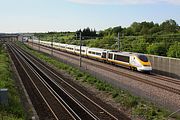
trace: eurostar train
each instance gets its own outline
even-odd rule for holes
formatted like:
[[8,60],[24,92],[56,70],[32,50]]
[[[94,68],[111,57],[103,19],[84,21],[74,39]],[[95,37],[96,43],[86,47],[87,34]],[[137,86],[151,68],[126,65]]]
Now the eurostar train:
[[[109,63],[114,64],[116,65],[125,67],[133,70],[145,72],[150,72],[152,71],[152,67],[150,62],[147,57],[143,54],[137,53],[127,52],[123,52],[110,50],[98,48],[92,48],[84,46],[81,46],[81,52],[82,56],[93,59]],[[44,46],[48,47],[52,47],[58,50],[67,52],[73,54],[79,55],[80,53],[80,46],[74,45],[65,44],[53,42],[53,45],[52,42],[45,41],[41,41],[39,42],[36,40],[33,41],[29,40],[29,42],[33,42],[37,44],[39,44],[39,43]]]

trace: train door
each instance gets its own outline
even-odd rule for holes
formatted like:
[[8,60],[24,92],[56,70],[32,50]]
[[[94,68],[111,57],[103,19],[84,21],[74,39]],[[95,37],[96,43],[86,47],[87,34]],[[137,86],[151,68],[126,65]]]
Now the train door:
[[106,60],[106,55],[107,53],[106,52],[102,52],[102,58],[105,58]]
[[135,56],[130,56],[130,62],[129,60],[130,65],[130,69],[134,70],[138,69],[136,68],[137,64],[136,66],[136,60]]
[[130,64],[134,66],[136,62],[135,61],[135,56],[130,56]]

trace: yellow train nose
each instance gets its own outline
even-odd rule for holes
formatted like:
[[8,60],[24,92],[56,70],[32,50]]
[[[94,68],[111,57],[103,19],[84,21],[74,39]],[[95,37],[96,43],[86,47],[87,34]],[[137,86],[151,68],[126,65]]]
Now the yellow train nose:
[[149,62],[141,62],[143,66],[151,66],[151,63]]

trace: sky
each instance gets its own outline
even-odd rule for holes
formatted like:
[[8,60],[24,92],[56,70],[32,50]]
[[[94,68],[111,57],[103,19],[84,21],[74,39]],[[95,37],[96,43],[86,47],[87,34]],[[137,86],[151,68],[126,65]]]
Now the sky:
[[88,27],[98,30],[103,30],[108,28],[117,26],[128,27],[134,22],[141,22],[145,21],[149,22],[153,21],[155,23],[161,23],[167,20],[172,19],[176,21],[180,26],[180,0],[0,0],[0,33],[8,33],[31,32],[66,31],[74,31]]

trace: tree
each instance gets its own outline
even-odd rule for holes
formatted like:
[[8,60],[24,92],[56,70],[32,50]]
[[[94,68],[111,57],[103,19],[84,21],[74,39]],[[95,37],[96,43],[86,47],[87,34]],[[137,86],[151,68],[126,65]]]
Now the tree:
[[158,55],[162,56],[166,56],[167,48],[166,50],[166,46],[163,42],[161,43],[154,44],[154,43],[148,46],[147,49],[148,54]]
[[180,58],[180,42],[176,42],[172,45],[171,45],[167,53],[167,56],[170,57]]
[[80,31],[83,38],[81,39],[90,39],[92,37],[96,37],[97,36],[95,28],[94,30],[93,30],[88,27],[86,28],[84,28],[81,32],[81,29],[76,31],[76,33],[79,37]]
[[175,21],[176,20],[169,19],[171,20],[167,20],[160,25],[161,30],[165,33],[177,33],[178,31],[179,26],[178,25]]
[[154,23],[152,22],[145,22],[147,21],[140,23],[141,27],[141,29],[140,34],[143,35],[148,35],[149,34],[149,30],[154,27]]
[[148,52],[146,50],[146,48],[148,44],[147,42],[146,44],[146,40],[143,38],[138,38],[138,39],[133,41],[132,44],[132,52],[144,53]]
[[112,29],[112,33],[114,33],[116,35],[119,33],[117,32],[121,33],[123,29],[121,26],[117,26],[119,27],[115,27]]
[[140,30],[141,32],[142,27],[140,23],[135,22],[129,27],[131,28],[134,35],[139,35]]
[[159,31],[160,33],[160,29],[159,24],[155,24],[152,28],[149,29],[149,33],[150,35],[154,34],[158,34]]

